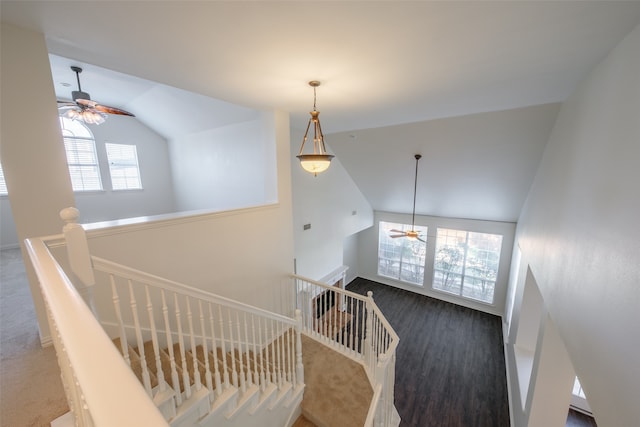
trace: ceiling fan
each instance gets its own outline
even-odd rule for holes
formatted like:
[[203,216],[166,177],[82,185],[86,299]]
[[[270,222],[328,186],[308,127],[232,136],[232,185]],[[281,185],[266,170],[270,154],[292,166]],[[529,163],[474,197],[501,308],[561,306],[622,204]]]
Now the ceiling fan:
[[391,229],[390,232],[395,233],[390,235],[391,238],[407,237],[411,239],[416,239],[422,242],[427,242],[420,237],[420,233],[417,231],[415,231],[415,213],[416,195],[417,185],[418,165],[418,161],[423,157],[419,154],[415,154],[414,156],[416,160],[414,187],[413,209],[412,216],[412,223],[411,230],[405,231],[395,229]]
[[71,119],[82,121],[89,124],[101,124],[106,120],[107,114],[123,115],[128,116],[135,117],[134,114],[121,109],[100,104],[90,99],[89,93],[81,91],[79,74],[82,72],[82,68],[77,66],[70,66],[71,70],[76,73],[78,87],[78,91],[72,91],[72,102],[66,101],[58,101],[60,110],[66,110],[65,116]]

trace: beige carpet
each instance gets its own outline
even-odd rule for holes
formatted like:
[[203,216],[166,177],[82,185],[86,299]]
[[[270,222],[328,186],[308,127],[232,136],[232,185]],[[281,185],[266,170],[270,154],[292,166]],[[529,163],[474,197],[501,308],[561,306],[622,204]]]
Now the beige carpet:
[[302,405],[302,411],[304,416],[318,427],[360,427],[364,425],[373,393],[363,367],[354,361],[303,335],[302,341],[306,388]]
[[68,408],[53,347],[43,349],[40,344],[34,308],[21,255],[19,249],[0,250],[0,425],[10,427],[40,427],[49,426],[50,422],[68,411]]

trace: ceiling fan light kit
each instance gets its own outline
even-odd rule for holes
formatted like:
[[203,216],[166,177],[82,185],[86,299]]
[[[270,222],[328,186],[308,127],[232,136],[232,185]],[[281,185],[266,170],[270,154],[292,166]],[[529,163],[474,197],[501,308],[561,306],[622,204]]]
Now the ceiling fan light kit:
[[388,236],[392,238],[406,237],[413,240],[418,240],[422,242],[427,242],[420,237],[420,233],[415,230],[415,211],[417,188],[418,163],[422,156],[419,154],[415,154],[414,157],[416,161],[415,171],[413,200],[412,221],[411,230],[407,231],[393,229],[389,231],[396,234]]
[[95,101],[91,100],[89,93],[82,91],[80,81],[79,75],[82,71],[82,68],[77,66],[70,66],[71,70],[76,74],[78,89],[77,91],[72,91],[72,98],[73,102],[58,101],[61,105],[58,109],[67,111],[63,115],[69,119],[81,121],[88,124],[94,124],[98,125],[102,123],[106,120],[108,114],[122,115],[136,117],[131,113],[117,108],[99,104]]
[[[321,128],[320,122],[318,117],[319,113],[316,109],[316,88],[320,86],[320,82],[315,80],[308,83],[314,89],[314,98],[313,111],[310,112],[311,117],[308,122],[299,153],[297,157],[300,161],[302,168],[315,176],[319,173],[323,172],[329,168],[333,155],[327,154],[324,142],[324,137]],[[305,154],[304,149],[312,123],[313,123],[313,153]]]

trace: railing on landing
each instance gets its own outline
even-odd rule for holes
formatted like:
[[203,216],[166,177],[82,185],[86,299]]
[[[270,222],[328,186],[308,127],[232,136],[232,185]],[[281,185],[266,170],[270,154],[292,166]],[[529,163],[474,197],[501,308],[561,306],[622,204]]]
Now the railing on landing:
[[339,352],[363,364],[374,393],[374,397],[365,427],[372,426],[395,426],[399,420],[394,404],[395,358],[399,338],[374,301],[372,291],[365,296],[348,291],[336,286],[332,286],[297,275],[293,275],[294,288],[293,305],[301,312],[303,332]]

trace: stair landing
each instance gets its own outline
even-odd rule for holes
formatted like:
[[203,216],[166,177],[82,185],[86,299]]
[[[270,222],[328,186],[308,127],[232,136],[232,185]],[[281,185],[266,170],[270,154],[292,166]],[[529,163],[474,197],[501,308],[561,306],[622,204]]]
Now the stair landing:
[[365,371],[362,365],[322,344],[302,334],[302,347],[305,381],[306,388],[302,405],[302,413],[311,424],[295,424],[296,427],[311,426],[328,427],[361,426],[365,423],[369,407],[373,396],[373,392]]

